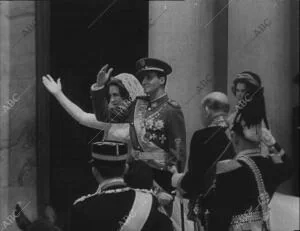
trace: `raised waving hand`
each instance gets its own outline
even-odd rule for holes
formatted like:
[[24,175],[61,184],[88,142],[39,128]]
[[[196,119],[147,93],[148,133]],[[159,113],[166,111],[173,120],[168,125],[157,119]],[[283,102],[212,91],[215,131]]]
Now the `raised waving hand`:
[[62,90],[62,88],[60,78],[59,78],[56,83],[55,81],[48,73],[47,75],[42,77],[42,81],[47,90],[52,94],[55,95],[61,92]]
[[113,68],[109,68],[108,70],[109,65],[107,64],[105,65],[104,65],[98,73],[97,75],[96,84],[97,87],[101,87],[107,83],[111,77],[111,74],[113,70]]

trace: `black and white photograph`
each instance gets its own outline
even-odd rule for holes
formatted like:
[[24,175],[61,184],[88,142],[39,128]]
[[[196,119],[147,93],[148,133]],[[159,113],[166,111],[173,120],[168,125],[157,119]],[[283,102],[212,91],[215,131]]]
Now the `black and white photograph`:
[[299,0],[17,0],[0,0],[0,231],[260,231],[300,231],[299,157]]

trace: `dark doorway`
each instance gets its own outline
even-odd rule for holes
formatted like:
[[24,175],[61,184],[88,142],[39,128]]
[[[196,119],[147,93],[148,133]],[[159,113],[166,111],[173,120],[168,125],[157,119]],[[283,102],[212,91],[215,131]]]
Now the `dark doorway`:
[[[124,0],[120,1],[103,0],[99,1],[51,1],[50,8],[50,72],[56,80],[60,76],[64,92],[71,100],[85,111],[92,112],[89,91],[91,84],[95,82],[97,72],[107,63],[115,68],[114,74],[122,72],[134,73],[136,59],[147,56],[148,50],[148,2],[139,0]],[[97,186],[92,176],[90,167],[87,163],[90,156],[89,143],[102,139],[102,133],[95,138],[99,131],[81,126],[67,114],[52,96],[50,102],[50,202],[58,214],[59,224],[65,231],[69,230],[70,208],[75,199],[85,194],[94,192]]]

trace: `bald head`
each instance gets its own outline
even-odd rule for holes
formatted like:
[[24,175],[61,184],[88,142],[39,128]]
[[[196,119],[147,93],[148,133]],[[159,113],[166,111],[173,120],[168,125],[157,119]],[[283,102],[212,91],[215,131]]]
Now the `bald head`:
[[224,93],[220,92],[212,92],[208,94],[202,99],[201,104],[203,108],[203,109],[207,108],[214,113],[217,113],[222,112],[227,114],[229,111],[229,104],[227,96]]

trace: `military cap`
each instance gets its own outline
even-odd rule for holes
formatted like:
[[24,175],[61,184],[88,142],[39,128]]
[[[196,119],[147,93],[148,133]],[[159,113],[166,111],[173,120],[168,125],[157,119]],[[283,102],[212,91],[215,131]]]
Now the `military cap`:
[[93,143],[91,147],[92,155],[92,160],[89,162],[92,163],[94,162],[103,163],[104,165],[112,163],[111,164],[124,162],[127,160],[128,154],[128,147],[126,143],[111,141],[104,141],[100,142],[97,142]]
[[172,69],[170,65],[165,62],[158,59],[150,58],[140,58],[136,63],[136,71],[137,69],[136,75],[138,78],[141,77],[142,74],[148,71],[156,71],[160,73],[165,75],[169,75],[172,71]]

